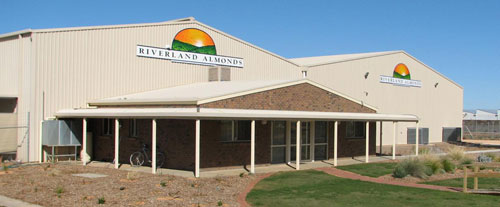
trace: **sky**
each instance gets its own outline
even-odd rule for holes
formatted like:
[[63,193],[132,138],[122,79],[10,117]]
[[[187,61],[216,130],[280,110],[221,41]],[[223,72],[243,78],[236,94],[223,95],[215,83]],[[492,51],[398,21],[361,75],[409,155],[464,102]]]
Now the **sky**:
[[159,22],[192,16],[199,21],[250,43],[287,58],[383,51],[400,50],[405,51],[459,84],[464,88],[464,109],[500,109],[500,0],[467,1],[463,0],[386,0],[316,1],[312,0],[264,1],[258,0],[236,1],[220,1],[216,0],[204,1],[111,1],[56,1],[25,1],[2,1],[0,8],[0,34],[31,28],[35,29],[86,26]]

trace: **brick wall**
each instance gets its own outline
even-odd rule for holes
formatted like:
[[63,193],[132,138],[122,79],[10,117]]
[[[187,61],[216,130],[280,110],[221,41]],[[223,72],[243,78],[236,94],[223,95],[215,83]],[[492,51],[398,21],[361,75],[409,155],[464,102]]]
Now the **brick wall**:
[[[346,122],[338,122],[338,128],[339,132],[338,137],[338,157],[344,157],[363,156],[365,155],[366,139],[362,138],[350,139],[346,138]],[[376,151],[376,122],[370,122],[370,126],[369,128],[370,132],[369,155],[375,155]],[[334,155],[334,122],[329,122],[328,157],[333,159]]]
[[[163,167],[171,169],[194,170],[195,130],[195,120],[157,120],[157,140],[158,150],[162,152],[166,155],[166,160]],[[219,121],[203,120],[201,123],[201,131],[200,154],[201,160],[200,167],[204,168],[211,167],[216,167],[246,165],[250,164],[250,142],[219,142],[220,128]],[[142,143],[147,144],[151,148],[151,120],[145,119],[137,119],[138,137],[131,137],[129,128],[130,124],[129,120],[125,119],[120,121],[121,126],[120,131],[120,163],[124,163],[129,164],[129,158],[132,153],[142,149]],[[102,119],[91,119],[89,122],[89,131],[92,131],[94,135],[92,160],[111,162],[114,158],[114,134],[107,136],[102,135]],[[270,157],[270,124],[263,125],[261,121],[256,121],[256,164],[269,163]],[[152,156],[150,149],[148,156]]]
[[277,110],[311,111],[336,112],[352,112],[375,113],[375,111],[367,107],[312,85],[307,83],[301,84],[275,89],[247,95],[226,99],[209,103],[203,104],[200,107],[207,108],[223,108],[246,109]]

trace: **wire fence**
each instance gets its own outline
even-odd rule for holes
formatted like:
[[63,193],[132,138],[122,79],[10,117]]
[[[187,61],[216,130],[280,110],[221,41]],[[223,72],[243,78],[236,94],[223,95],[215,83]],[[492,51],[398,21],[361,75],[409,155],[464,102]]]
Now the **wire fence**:
[[499,139],[500,141],[500,120],[464,120],[463,123],[464,134],[463,135],[465,139]]

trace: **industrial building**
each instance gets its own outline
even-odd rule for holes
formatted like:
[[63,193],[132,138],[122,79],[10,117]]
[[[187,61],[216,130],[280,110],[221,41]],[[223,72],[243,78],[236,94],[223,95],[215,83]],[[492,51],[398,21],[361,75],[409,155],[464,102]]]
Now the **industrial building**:
[[[16,129],[1,129],[2,151],[15,151],[20,161],[43,161],[51,155],[54,148],[66,147],[68,155],[75,148],[74,157],[82,157],[85,162],[93,160],[128,164],[131,153],[140,150],[143,144],[149,145],[153,154],[159,151],[165,154],[164,168],[191,170],[199,177],[199,168],[249,165],[253,173],[255,164],[294,163],[300,168],[300,161],[311,162],[342,157],[366,156],[366,162],[379,145],[391,145],[395,156],[397,144],[433,143],[461,139],[463,88],[459,85],[404,51],[393,51],[298,58],[285,58],[220,31],[189,17],[160,23],[26,30],[0,35],[0,98],[2,109],[0,124]],[[156,169],[156,156],[152,156],[153,173]]]

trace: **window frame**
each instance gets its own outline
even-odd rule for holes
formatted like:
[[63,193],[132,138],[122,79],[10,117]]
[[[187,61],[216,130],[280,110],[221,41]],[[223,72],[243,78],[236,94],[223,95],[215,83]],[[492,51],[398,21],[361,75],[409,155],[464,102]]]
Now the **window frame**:
[[113,135],[113,122],[112,124],[113,119],[105,118],[104,120],[103,118],[102,131],[102,135],[105,136],[109,136]]
[[[360,121],[347,121],[346,124],[346,135],[345,135],[347,139],[365,139],[366,135],[366,122]],[[362,135],[356,135],[357,129],[359,129],[355,126],[361,126],[361,129]],[[353,132],[351,133],[354,135],[350,136],[349,133],[350,129],[349,128],[349,124],[352,124],[353,128],[352,127]],[[359,125],[357,125],[357,123],[362,123]]]
[[129,119],[129,137],[135,138],[139,137],[137,129],[137,119]]
[[[227,121],[227,122],[231,122],[231,138],[228,140],[223,140],[222,137],[223,132],[222,134],[221,132],[221,139],[220,137],[219,141],[224,143],[241,142],[249,142],[251,141],[251,131],[249,131],[250,134],[248,134],[248,139],[239,139],[238,136],[240,134],[238,128],[240,127],[238,127],[240,123],[238,122],[244,122],[247,120],[224,120],[220,122],[221,124],[221,125],[220,129],[222,133],[222,122]],[[249,122],[251,122],[250,120]],[[245,137],[244,135],[243,137]]]

